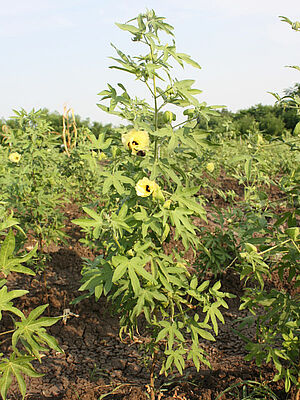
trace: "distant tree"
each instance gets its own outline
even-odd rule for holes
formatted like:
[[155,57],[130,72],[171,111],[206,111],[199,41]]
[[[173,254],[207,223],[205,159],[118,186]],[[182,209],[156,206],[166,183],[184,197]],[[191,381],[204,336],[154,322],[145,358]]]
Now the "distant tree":
[[281,114],[281,117],[285,125],[285,127],[288,131],[293,132],[294,129],[297,124],[300,120],[300,117],[296,109],[292,108],[288,108],[280,106]]
[[262,133],[273,137],[276,136],[280,136],[285,132],[286,128],[285,124],[281,117],[277,117],[274,113],[269,112],[259,119],[259,128]]
[[294,128],[299,120],[296,109],[286,108],[281,104],[270,105],[266,105],[258,104],[247,109],[238,111],[234,116],[234,121],[237,121],[241,134],[245,134],[245,130],[250,129],[247,125],[251,125],[251,119],[253,124],[253,118],[258,125],[258,129],[260,130],[262,134],[270,136],[278,136],[282,135],[286,131],[293,132]]
[[241,113],[234,117],[235,125],[236,126],[238,131],[241,136],[246,136],[250,134],[251,133],[255,133],[258,129],[257,122],[254,116],[249,113]]

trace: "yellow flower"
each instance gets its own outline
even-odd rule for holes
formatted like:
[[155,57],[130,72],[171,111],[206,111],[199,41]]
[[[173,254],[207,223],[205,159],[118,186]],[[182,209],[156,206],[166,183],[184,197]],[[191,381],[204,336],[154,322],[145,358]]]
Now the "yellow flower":
[[137,195],[141,197],[147,197],[159,190],[159,186],[157,185],[155,181],[152,181],[145,177],[144,178],[138,181],[135,187]]
[[210,162],[206,164],[206,169],[211,173],[213,172],[215,167],[213,162]]
[[132,130],[127,133],[128,134],[123,134],[122,137],[122,142],[124,146],[132,152],[132,154],[137,155],[144,155],[145,151],[148,150],[149,146],[149,136],[147,132],[145,131],[140,131]]
[[9,159],[10,161],[15,163],[19,163],[20,159],[21,159],[21,155],[17,152],[14,152],[9,155]]

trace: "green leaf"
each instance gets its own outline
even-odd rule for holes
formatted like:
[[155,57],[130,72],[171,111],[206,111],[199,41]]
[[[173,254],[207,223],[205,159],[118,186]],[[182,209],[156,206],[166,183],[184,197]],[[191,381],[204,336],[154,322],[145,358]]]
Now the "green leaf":
[[7,261],[12,254],[15,248],[15,238],[13,233],[11,229],[10,229],[1,247],[0,252],[0,268],[2,268],[6,265]]
[[181,59],[185,61],[187,63],[191,65],[196,68],[201,69],[201,67],[198,63],[191,59],[189,55],[182,53],[177,53],[177,56]]
[[180,341],[185,342],[185,338],[184,337],[180,331],[180,330],[175,328],[174,331],[175,336],[180,340]]
[[123,186],[119,179],[117,179],[119,178],[114,176],[113,179],[113,184],[118,193],[118,194],[122,195],[124,192],[125,191]]
[[202,291],[206,290],[210,283],[210,281],[204,281],[197,289],[198,292],[204,292]]
[[10,230],[3,243],[1,247],[0,254],[0,270],[2,269],[3,274],[6,275],[13,271],[15,272],[19,272],[32,275],[36,274],[28,268],[21,266],[20,264],[27,261],[33,257],[37,250],[37,246],[24,256],[20,257],[11,258],[12,255],[15,248],[15,238],[12,230]]
[[102,221],[102,220],[101,216],[97,214],[97,212],[93,210],[88,208],[89,207],[83,207],[84,212],[86,213],[95,220],[98,221]]
[[19,290],[7,291],[7,287],[5,286],[1,288],[0,293],[0,321],[2,317],[2,311],[9,311],[17,315],[21,318],[25,317],[21,310],[17,309],[18,308],[13,307],[13,303],[10,301],[15,298],[20,297],[28,293],[28,291],[26,290]]
[[300,232],[299,227],[289,227],[291,228],[287,228],[285,232],[293,241],[296,241],[298,236]]
[[43,313],[48,306],[48,304],[47,304],[36,307],[34,310],[33,309],[27,318],[27,323],[29,323],[33,321]]
[[[294,136],[299,136],[300,134],[300,122],[298,122],[295,127],[293,133]],[[298,67],[299,69],[300,71],[300,67]]]
[[252,159],[250,158],[246,160],[244,168],[245,170],[245,174],[248,181],[250,181],[251,177],[252,165]]
[[85,219],[81,218],[79,219],[75,219],[71,221],[73,223],[80,226],[81,227],[91,227],[95,225],[95,221],[90,219]]
[[135,268],[136,273],[140,275],[148,281],[154,283],[152,284],[156,284],[156,282],[152,275],[143,268],[145,267],[141,264],[142,265],[136,265]]
[[141,288],[140,287],[140,283],[138,278],[136,274],[134,269],[130,267],[129,266],[128,271],[132,287],[134,292],[136,296],[138,296]]
[[15,372],[15,376],[17,380],[17,381],[21,394],[23,398],[24,399],[26,392],[26,385],[24,379],[19,371],[16,368]]
[[213,335],[209,332],[203,329],[198,329],[197,331],[200,336],[205,339],[211,341],[215,341],[215,339]]
[[12,374],[9,368],[5,369],[1,378],[0,379],[1,397],[2,395],[3,400],[6,400],[7,398],[7,393],[10,386],[12,382]]
[[198,280],[196,276],[194,275],[191,280],[190,283],[191,290],[192,289],[196,289],[196,288],[198,284]]
[[30,362],[34,359],[33,357],[23,356],[17,356],[16,353],[12,353],[9,359],[1,359],[3,360],[0,364],[0,370],[2,373],[0,380],[1,395],[4,400],[7,398],[7,393],[10,386],[12,382],[12,377],[15,376],[17,380],[18,385],[23,398],[24,399],[26,392],[26,387],[24,379],[22,376],[22,374],[26,375],[30,377],[40,377],[44,375],[36,372],[33,368]]
[[168,330],[169,332],[168,328],[163,328],[158,334],[155,341],[157,342],[155,343],[157,343],[163,339],[168,335]]
[[114,283],[118,281],[118,280],[122,278],[122,277],[126,272],[129,266],[129,264],[128,262],[124,262],[126,263],[119,264],[114,272],[112,279],[113,284]]
[[113,178],[114,177],[110,176],[108,177],[104,180],[104,181],[102,189],[103,194],[107,194],[109,192],[110,188],[113,184]]
[[[31,312],[27,318],[23,316],[21,322],[15,322],[16,330],[12,336],[12,344],[13,348],[16,348],[17,342],[21,339],[22,343],[25,347],[28,352],[32,354],[40,360],[41,358],[39,352],[42,350],[46,350],[40,345],[45,343],[45,338],[47,338],[46,343],[52,347],[52,344],[56,341],[49,340],[49,336],[45,336],[45,328],[43,327],[51,326],[57,322],[61,318],[40,317],[42,318],[37,319],[43,312],[48,305],[46,304],[38,307]],[[53,345],[55,349],[58,349],[57,345]]]
[[119,28],[123,30],[128,31],[131,33],[136,34],[140,32],[139,28],[138,28],[133,25],[128,24],[124,24],[116,23],[116,24]]
[[48,346],[49,348],[53,349],[58,352],[63,352],[63,351],[59,346],[57,340],[52,336],[45,332],[40,331],[38,335],[39,335],[39,338],[43,340]]
[[1,231],[3,231],[13,226],[20,230],[24,235],[25,236],[26,236],[22,229],[18,226],[19,222],[17,219],[13,218],[13,212],[11,212],[10,216],[7,216],[4,221],[3,220],[0,224],[0,234],[5,234],[5,233]]
[[170,228],[169,224],[166,224],[164,228],[163,234],[161,240],[161,242],[164,242],[168,236],[170,232]]

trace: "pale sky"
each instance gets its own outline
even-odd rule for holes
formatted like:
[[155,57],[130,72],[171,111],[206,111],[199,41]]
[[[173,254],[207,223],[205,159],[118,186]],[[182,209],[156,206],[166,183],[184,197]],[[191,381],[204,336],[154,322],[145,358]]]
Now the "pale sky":
[[203,90],[198,100],[213,104],[225,105],[230,110],[235,111],[260,103],[273,105],[274,99],[268,92],[280,92],[300,81],[300,71],[285,68],[285,65],[300,65],[300,33],[292,30],[289,25],[280,21],[279,16],[284,15],[293,21],[300,20],[300,0],[130,0],[0,0],[0,117],[7,118],[13,114],[12,109],[46,108],[62,113],[64,104],[70,107],[83,118],[89,117],[92,121],[117,124],[121,121],[101,111],[96,105],[99,100],[97,93],[107,88],[107,82],[113,85],[122,82],[133,96],[145,98],[145,88],[124,72],[107,69],[114,62],[108,58],[115,55],[111,42],[127,54],[139,55],[141,49],[130,40],[130,35],[116,27],[115,22],[123,23],[148,9],[154,9],[157,15],[166,17],[166,22],[174,26],[177,51],[187,53],[202,66],[200,71],[189,66],[184,69],[174,68],[173,76],[183,79],[192,79],[196,81],[194,87]]

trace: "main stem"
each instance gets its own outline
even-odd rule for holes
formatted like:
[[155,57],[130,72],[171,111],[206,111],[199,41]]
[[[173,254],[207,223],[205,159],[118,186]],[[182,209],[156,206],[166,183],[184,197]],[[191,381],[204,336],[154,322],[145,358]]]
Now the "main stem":
[[[157,100],[157,96],[156,85],[155,76],[153,76],[153,85],[154,103],[154,107],[155,113],[154,118],[155,132],[158,128],[158,113]],[[155,137],[154,150],[154,163],[156,163],[158,159],[158,137]]]
[[[155,132],[158,128],[158,111],[157,96],[157,92],[155,76],[154,74],[152,79],[153,81],[153,91],[150,89],[152,96],[153,94],[154,100],[154,120]],[[154,146],[154,163],[156,163],[158,159],[158,139],[159,138],[155,137]],[[152,63],[155,63],[153,52],[153,49],[151,45],[145,37],[146,42],[150,48],[151,55],[151,59]]]

